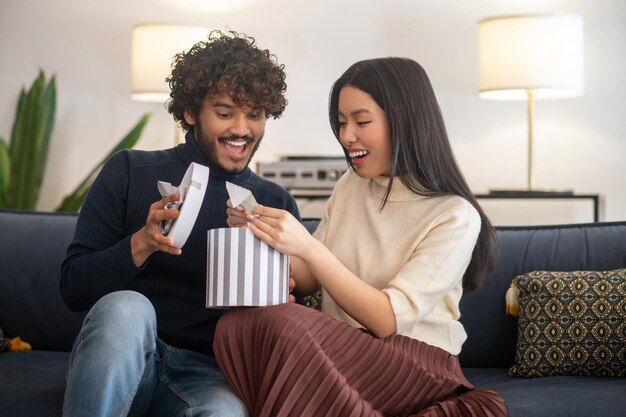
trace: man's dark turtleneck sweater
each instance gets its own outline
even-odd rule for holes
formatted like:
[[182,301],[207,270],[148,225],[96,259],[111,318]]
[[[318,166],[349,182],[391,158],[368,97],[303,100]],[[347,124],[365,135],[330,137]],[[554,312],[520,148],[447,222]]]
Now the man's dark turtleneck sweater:
[[[223,311],[205,308],[205,288],[207,229],[227,227],[226,202],[228,198],[225,180],[250,189],[258,202],[263,205],[286,209],[299,218],[296,202],[285,189],[256,175],[248,168],[235,176],[209,164],[190,131],[185,138],[186,142],[173,148],[160,151],[144,151],[132,150],[119,152],[109,159],[94,183],[80,212],[74,238],[67,251],[67,257],[62,265],[60,286],[63,299],[72,311],[87,310],[101,297],[111,292],[121,290],[133,290],[144,294],[155,306],[159,338],[173,346],[191,350],[213,356],[212,345],[215,326]],[[179,184],[190,162],[196,162],[210,167],[210,176],[203,204],[191,234],[179,256],[158,252],[153,253],[141,268],[137,268],[132,260],[130,244],[131,235],[145,225],[150,205],[161,199],[156,185],[158,180]]]

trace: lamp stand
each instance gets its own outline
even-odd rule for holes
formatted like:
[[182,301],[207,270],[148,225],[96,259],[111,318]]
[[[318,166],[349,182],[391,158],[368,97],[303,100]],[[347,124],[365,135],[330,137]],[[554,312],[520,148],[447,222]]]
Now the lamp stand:
[[557,195],[573,195],[573,190],[567,190],[558,191],[554,190],[539,190],[535,188],[534,179],[533,147],[534,131],[534,92],[531,88],[526,90],[527,100],[528,128],[528,142],[527,165],[527,188],[524,190],[489,190],[489,194],[494,195],[506,195],[510,197],[519,196],[527,197],[530,195],[540,196]]
[[527,187],[527,191],[533,191],[534,185],[533,160],[533,131],[534,109],[534,94],[533,90],[526,90],[527,96],[528,129],[528,150]]

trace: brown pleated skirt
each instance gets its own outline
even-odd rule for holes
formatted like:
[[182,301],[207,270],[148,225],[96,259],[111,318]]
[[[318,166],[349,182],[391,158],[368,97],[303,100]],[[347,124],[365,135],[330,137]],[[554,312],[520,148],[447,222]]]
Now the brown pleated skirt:
[[463,375],[457,357],[441,349],[404,336],[395,336],[379,339],[319,311],[296,304],[284,304],[277,306],[231,310],[220,318],[216,332],[214,346],[217,361],[234,391],[246,405],[251,415],[257,417],[293,417],[422,416],[485,416],[492,417],[507,416],[503,399],[493,391],[475,388]]

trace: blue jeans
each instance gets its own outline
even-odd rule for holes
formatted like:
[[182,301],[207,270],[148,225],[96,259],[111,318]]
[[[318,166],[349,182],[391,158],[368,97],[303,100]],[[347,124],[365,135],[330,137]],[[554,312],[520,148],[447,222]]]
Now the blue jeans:
[[155,311],[148,299],[139,293],[130,291],[120,291],[106,295],[94,305],[87,315],[73,348],[67,368],[67,385],[62,416],[69,417],[168,416],[194,417],[199,416],[248,416],[245,407],[229,387],[214,359],[202,354],[169,346],[157,337]]

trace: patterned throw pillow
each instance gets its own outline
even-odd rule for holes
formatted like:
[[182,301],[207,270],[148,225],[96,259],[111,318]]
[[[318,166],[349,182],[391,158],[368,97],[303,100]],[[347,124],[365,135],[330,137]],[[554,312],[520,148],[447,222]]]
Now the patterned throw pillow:
[[511,376],[534,377],[564,375],[588,375],[614,377],[626,377],[626,269],[612,271],[594,272],[590,271],[558,272],[534,271],[514,278],[512,288],[517,287],[519,308],[517,346],[514,365],[508,370]]

